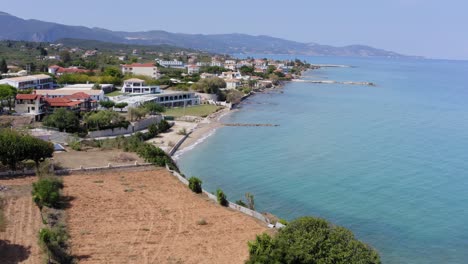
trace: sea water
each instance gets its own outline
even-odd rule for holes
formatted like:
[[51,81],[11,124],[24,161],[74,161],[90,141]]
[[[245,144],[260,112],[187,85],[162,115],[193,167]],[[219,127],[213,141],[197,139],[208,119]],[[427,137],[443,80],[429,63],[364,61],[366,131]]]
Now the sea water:
[[288,220],[307,215],[322,217],[353,231],[358,238],[378,250],[384,263],[468,263],[468,62],[434,60],[331,58],[300,57],[312,63],[347,64],[353,68],[324,68],[307,72],[302,78],[306,80],[365,81],[376,83],[376,87],[333,84],[289,83],[283,89],[265,94],[258,94],[245,101],[237,111],[222,120],[227,123],[261,123],[278,124],[278,127],[223,127],[196,147],[182,155],[178,162],[186,176],[197,176],[203,180],[203,187],[211,192],[221,187],[231,201],[242,199],[246,191],[255,195],[256,210],[270,212]]

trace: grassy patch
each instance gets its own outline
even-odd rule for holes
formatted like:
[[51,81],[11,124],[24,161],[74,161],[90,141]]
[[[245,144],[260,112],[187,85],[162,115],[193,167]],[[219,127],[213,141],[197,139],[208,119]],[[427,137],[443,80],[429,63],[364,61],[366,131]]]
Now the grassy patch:
[[109,97],[113,97],[117,96],[122,95],[122,92],[118,90],[112,92],[105,94],[105,95]]
[[196,106],[187,107],[183,108],[184,107],[166,109],[165,115],[170,116],[176,117],[187,116],[185,115],[192,116],[205,117],[223,108],[224,107],[213,105],[198,105]]

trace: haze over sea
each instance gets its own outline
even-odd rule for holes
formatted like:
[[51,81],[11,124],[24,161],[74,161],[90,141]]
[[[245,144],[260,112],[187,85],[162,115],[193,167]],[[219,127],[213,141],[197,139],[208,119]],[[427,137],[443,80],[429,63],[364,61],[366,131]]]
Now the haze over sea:
[[[299,57],[313,63],[346,64],[354,68],[325,68],[305,73],[304,79],[327,79],[341,81],[368,81],[376,83],[378,87],[300,83],[288,83],[281,92],[255,95],[242,104],[241,109],[223,119],[227,123],[278,123],[280,127],[223,127],[203,143],[182,155],[178,162],[186,176],[199,176],[203,181],[203,187],[209,191],[222,188],[232,202],[243,197],[246,191],[254,194],[258,211],[267,211],[289,220],[306,215],[319,216],[350,229],[361,239],[378,250],[384,263],[468,263],[468,61],[367,59],[359,58]],[[276,58],[286,58],[286,56],[272,56]]]

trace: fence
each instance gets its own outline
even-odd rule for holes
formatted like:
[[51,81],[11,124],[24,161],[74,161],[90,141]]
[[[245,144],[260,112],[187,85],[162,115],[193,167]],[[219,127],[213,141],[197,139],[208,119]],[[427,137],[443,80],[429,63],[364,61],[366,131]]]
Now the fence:
[[[267,224],[270,224],[270,221],[265,216],[258,212],[244,207],[231,202],[228,202],[228,207],[255,218]],[[170,173],[177,178],[183,183],[187,186],[189,184],[188,180],[175,171],[171,170],[167,165],[166,168]],[[208,196],[208,198],[216,202],[217,202],[217,197],[211,193],[207,192],[206,190],[202,190],[204,194]]]
[[[131,168],[138,167],[148,166],[152,166],[154,164],[148,163],[140,163],[136,162],[133,164],[113,165],[109,163],[108,166],[98,167],[87,167],[80,166],[79,168],[71,169],[54,170],[53,166],[50,170],[53,170],[55,174],[59,175],[68,174],[74,172],[80,172],[95,171],[113,169]],[[0,177],[3,176],[18,176],[29,175],[33,175],[37,174],[35,170],[30,170],[24,169],[26,170],[18,171],[14,171],[0,172]]]
[[160,115],[156,115],[140,121],[134,122],[133,122],[126,128],[118,128],[110,129],[95,131],[91,131],[87,134],[90,138],[94,138],[105,137],[122,135],[129,134],[143,130],[149,127],[151,124],[160,122],[162,118]]

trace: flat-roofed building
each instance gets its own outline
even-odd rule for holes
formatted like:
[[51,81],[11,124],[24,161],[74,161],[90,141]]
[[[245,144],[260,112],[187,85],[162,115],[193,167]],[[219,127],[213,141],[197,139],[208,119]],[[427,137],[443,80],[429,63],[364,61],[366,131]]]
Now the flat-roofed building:
[[158,69],[154,64],[155,63],[134,63],[130,64],[127,64],[121,65],[121,69],[123,74],[142,75],[150,77],[154,79],[158,79],[159,78],[159,74]]
[[193,92],[165,91],[163,93],[155,94],[146,94],[142,95],[130,96],[118,97],[121,98],[115,102],[117,103],[124,102],[128,104],[128,106],[122,110],[126,111],[130,107],[137,107],[145,103],[150,102],[155,102],[162,105],[166,107],[178,107],[191,106],[200,104],[200,97]]
[[12,86],[19,90],[36,89],[49,89],[53,88],[53,80],[51,76],[44,74],[40,74],[36,75],[32,75],[2,79],[0,80],[0,84],[7,84]]
[[145,81],[137,78],[132,78],[124,81],[124,84],[121,91],[122,93],[139,94],[148,94],[146,93],[154,94],[159,93],[161,92],[160,87],[161,86],[146,86]]

